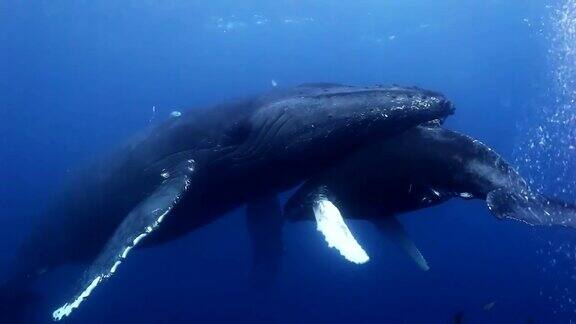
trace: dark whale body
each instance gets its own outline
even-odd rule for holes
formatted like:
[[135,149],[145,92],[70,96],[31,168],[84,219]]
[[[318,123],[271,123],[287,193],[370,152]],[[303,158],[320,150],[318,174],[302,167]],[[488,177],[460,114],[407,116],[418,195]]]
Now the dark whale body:
[[439,127],[428,127],[420,126],[388,139],[371,144],[306,183],[287,204],[287,213],[296,217],[303,217],[295,210],[302,207],[300,200],[320,186],[325,186],[338,202],[340,209],[351,217],[370,218],[376,213],[380,215],[395,215],[417,210],[439,204],[455,197],[486,199],[490,192],[500,187],[527,188],[525,181],[505,162],[487,146],[464,135]]
[[[152,233],[144,242],[151,244],[172,240],[216,219],[220,215],[242,204],[261,201],[293,186],[317,173],[369,141],[387,137],[424,122],[453,114],[453,106],[440,94],[417,88],[387,87],[357,87],[329,84],[309,84],[289,89],[275,91],[239,102],[190,111],[177,118],[173,118],[134,139],[106,158],[77,173],[44,218],[35,228],[17,256],[11,276],[1,289],[0,303],[1,317],[20,313],[19,308],[27,304],[27,287],[32,280],[54,267],[71,262],[93,262],[84,274],[72,299],[54,313],[54,318],[58,320],[65,317],[83,301],[98,284],[112,276],[130,251],[145,237]],[[256,212],[252,218],[265,218],[262,212]],[[274,235],[280,230],[281,222],[271,231]],[[248,224],[259,224],[258,219]]]
[[437,126],[417,126],[393,137],[374,142],[308,181],[294,194],[285,207],[286,216],[291,220],[313,219],[312,205],[319,196],[326,197],[334,202],[345,217],[370,220],[397,241],[424,270],[429,267],[394,216],[436,205],[455,197],[466,199],[485,199],[492,214],[499,218],[510,218],[534,225],[556,225],[576,227],[576,206],[544,197],[530,189],[527,183],[510,164],[486,145],[468,136]]

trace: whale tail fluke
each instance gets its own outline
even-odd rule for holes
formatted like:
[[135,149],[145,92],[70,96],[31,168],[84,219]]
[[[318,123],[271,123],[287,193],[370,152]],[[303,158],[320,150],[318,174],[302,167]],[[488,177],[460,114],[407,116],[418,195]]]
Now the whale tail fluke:
[[531,225],[560,226],[576,228],[576,205],[568,203],[552,198],[547,198],[538,194],[515,192],[505,188],[501,188],[490,192],[487,197],[486,201],[491,212],[495,214],[498,218],[508,218],[518,220],[527,223]]
[[25,323],[33,323],[31,310],[38,299],[38,296],[31,290],[27,284],[19,280],[11,280],[0,285],[0,323],[12,323],[16,324]]

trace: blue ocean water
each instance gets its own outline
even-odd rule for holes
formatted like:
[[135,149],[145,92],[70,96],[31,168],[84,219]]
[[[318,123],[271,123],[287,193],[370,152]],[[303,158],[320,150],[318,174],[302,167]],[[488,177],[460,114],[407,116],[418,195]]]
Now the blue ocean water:
[[[456,104],[457,112],[446,125],[482,140],[512,163],[542,191],[575,202],[576,88],[576,4],[575,0],[550,1],[456,0],[436,1],[325,1],[230,1],[136,0],[120,1],[4,1],[0,5],[0,273],[7,268],[16,249],[71,170],[104,153],[139,130],[166,119],[172,113],[284,86],[317,81],[364,85],[375,84],[415,85],[443,92]],[[329,251],[311,223],[290,224],[284,231],[286,249],[280,276],[269,296],[252,289],[249,278],[251,252],[242,209],[175,242],[135,252],[116,277],[98,289],[71,319],[70,323],[133,323],[245,322],[256,323],[333,322],[388,323],[450,323],[461,313],[464,323],[567,323],[576,319],[576,230],[531,227],[517,222],[496,220],[481,201],[453,200],[440,206],[405,215],[401,219],[429,262],[432,269],[425,273],[367,222],[349,223],[373,260],[362,267],[345,262],[334,249]],[[54,305],[62,301],[61,283],[72,281],[73,265],[56,271],[34,288],[44,295],[32,316],[37,323],[48,322]]]

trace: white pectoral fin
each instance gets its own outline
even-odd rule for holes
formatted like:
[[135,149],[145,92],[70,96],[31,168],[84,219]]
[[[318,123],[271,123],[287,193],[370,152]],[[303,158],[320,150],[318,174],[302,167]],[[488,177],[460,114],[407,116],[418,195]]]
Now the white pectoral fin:
[[405,230],[402,224],[393,216],[391,216],[380,219],[377,224],[380,229],[393,241],[401,247],[414,261],[423,271],[429,270],[429,266],[427,262],[415,244],[410,238],[408,234]]
[[77,286],[75,294],[63,305],[54,311],[52,315],[54,320],[58,321],[70,315],[91,293],[98,285],[113,275],[132,249],[138,245],[143,239],[159,227],[162,222],[178,202],[190,185],[190,177],[194,170],[194,160],[187,160],[161,176],[166,179],[145,199],[130,212],[116,230],[98,256],[85,272]]
[[369,261],[369,257],[365,251],[356,240],[344,221],[338,208],[332,202],[320,194],[314,202],[313,209],[317,226],[317,230],[323,234],[328,245],[335,248],[348,260],[357,264],[362,264]]

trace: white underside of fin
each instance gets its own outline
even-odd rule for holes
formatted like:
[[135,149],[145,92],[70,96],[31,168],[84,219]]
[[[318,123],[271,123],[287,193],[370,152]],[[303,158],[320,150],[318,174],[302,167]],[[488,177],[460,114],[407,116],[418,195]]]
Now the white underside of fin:
[[331,248],[335,248],[348,260],[357,264],[362,264],[369,261],[369,257],[365,251],[356,240],[345,223],[338,208],[329,200],[324,197],[319,197],[314,204],[313,209],[317,225],[317,230],[321,232],[324,236],[326,241]]

